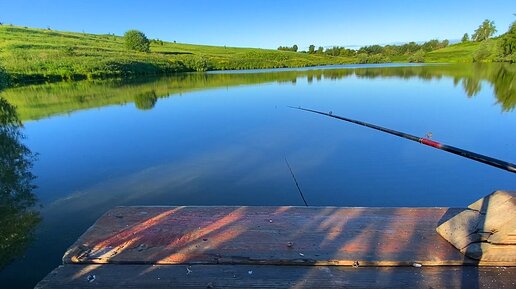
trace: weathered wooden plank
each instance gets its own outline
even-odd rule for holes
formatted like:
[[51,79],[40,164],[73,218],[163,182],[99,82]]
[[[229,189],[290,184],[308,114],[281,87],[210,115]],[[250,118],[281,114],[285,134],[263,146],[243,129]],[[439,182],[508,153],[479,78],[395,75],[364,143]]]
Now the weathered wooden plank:
[[[339,265],[350,266],[357,263],[361,266],[409,266],[416,262],[425,265],[449,265],[478,264],[475,260],[467,258],[435,232],[435,227],[448,215],[454,215],[464,209],[432,208],[390,208],[282,207],[118,207],[105,214],[73,245],[63,258],[64,263],[171,264],[272,264]],[[516,265],[512,262],[495,262],[496,265]],[[494,263],[479,263],[486,266]]]
[[52,272],[36,286],[37,289],[82,288],[198,288],[397,288],[503,288],[515,288],[516,272],[516,267],[498,268],[494,267],[450,266],[414,268],[410,267],[363,267],[355,268],[339,266],[284,266],[262,265],[193,265],[189,267],[185,265],[118,265],[108,264],[82,265],[69,264],[59,267]]

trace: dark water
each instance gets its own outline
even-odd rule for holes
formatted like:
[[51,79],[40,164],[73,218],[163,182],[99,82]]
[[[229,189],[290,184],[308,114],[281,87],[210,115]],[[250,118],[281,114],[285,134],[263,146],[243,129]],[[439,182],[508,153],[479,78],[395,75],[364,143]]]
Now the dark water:
[[[480,66],[435,65],[431,66],[352,66],[344,68],[199,74],[189,74],[157,79],[140,79],[124,82],[118,80],[37,85],[3,91],[0,96],[16,107],[24,128],[16,128],[26,139],[13,139],[20,146],[26,146],[25,159],[33,164],[32,170],[25,166],[20,171],[34,174],[37,188],[19,198],[29,200],[2,218],[19,222],[11,229],[24,239],[15,250],[0,246],[0,288],[30,288],[61,262],[60,258],[68,246],[104,212],[117,205],[303,205],[285,161],[287,157],[309,205],[318,206],[464,206],[496,189],[516,189],[516,175],[466,159],[383,133],[321,116],[286,108],[290,105],[322,110],[422,136],[431,131],[435,140],[516,163],[516,65],[491,65]],[[27,175],[9,180],[27,190]],[[36,197],[39,201],[35,206],[30,197]],[[37,154],[37,160],[31,160],[31,153]]]

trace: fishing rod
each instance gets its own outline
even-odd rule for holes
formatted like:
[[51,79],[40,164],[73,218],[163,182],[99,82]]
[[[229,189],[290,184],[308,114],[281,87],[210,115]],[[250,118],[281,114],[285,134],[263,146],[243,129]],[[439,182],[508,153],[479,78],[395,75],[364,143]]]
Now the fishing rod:
[[515,164],[465,150],[452,146],[444,144],[425,138],[419,137],[409,134],[372,124],[335,115],[315,110],[305,108],[288,106],[291,108],[319,114],[345,121],[349,122],[381,131],[407,139],[438,149],[442,150],[464,157],[514,173],[516,173],[516,166]]
[[297,180],[289,163],[286,157],[285,156],[285,161],[288,168],[294,181],[300,195],[306,207],[308,207],[308,204],[304,197],[304,196],[301,190]]

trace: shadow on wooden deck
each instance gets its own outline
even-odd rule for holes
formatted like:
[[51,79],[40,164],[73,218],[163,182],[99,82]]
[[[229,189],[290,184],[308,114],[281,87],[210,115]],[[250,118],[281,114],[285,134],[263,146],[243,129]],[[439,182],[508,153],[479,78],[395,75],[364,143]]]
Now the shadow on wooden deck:
[[466,257],[435,232],[436,225],[466,209],[427,208],[248,207],[119,207],[111,210],[98,220],[66,253],[63,259],[65,265],[55,270],[36,288],[85,287],[94,282],[95,286],[120,287],[131,286],[151,288],[165,286],[208,288],[275,287],[285,288],[336,287],[348,286],[356,288],[398,288],[402,287],[437,288],[480,288],[512,286],[516,272],[515,268],[476,267],[480,265],[502,266],[514,263],[483,263]]

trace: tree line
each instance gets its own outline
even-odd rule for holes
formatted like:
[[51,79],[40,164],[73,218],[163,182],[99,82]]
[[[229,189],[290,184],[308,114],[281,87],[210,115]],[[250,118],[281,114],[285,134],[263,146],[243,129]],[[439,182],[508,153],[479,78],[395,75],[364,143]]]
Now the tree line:
[[286,46],[280,46],[276,49],[278,50],[283,51],[289,51],[296,52],[298,51],[298,47],[295,43],[292,47]]
[[[399,45],[376,45],[364,46],[356,50],[340,46],[335,46],[327,48],[320,46],[317,49],[313,43],[309,46],[307,51],[299,51],[298,45],[288,46],[279,46],[277,50],[303,53],[345,57],[356,57],[359,63],[371,63],[386,62],[390,61],[390,57],[404,56],[408,56],[407,60],[410,62],[424,62],[424,57],[426,53],[447,47],[449,44],[449,40],[445,39],[441,41],[437,39],[433,39],[420,44],[413,41]],[[500,44],[496,52],[491,51],[487,45],[483,45],[473,53],[473,61],[477,62],[484,61],[490,57],[496,56],[495,61],[503,61],[516,62],[515,52],[516,48],[516,20],[510,27],[508,32],[501,36]],[[464,34],[461,40],[463,43],[471,41],[480,42],[484,42],[490,39],[497,31],[494,21],[485,19],[473,33],[470,38],[468,33]],[[150,52],[150,41],[142,32],[135,30],[128,30],[124,36],[126,47],[131,50],[146,52]],[[159,45],[164,45],[160,39],[151,41]]]
[[462,42],[474,41],[479,42],[487,40],[493,36],[497,31],[496,27],[493,21],[486,19],[485,19],[481,25],[476,29],[470,38],[469,34],[465,33],[462,38],[461,41]]
[[492,61],[516,63],[516,20],[511,24],[507,32],[497,38],[499,38],[497,45],[494,45],[489,41],[497,31],[494,21],[487,19],[486,18],[470,37],[468,33],[464,34],[461,40],[462,43],[473,42],[481,42],[480,46],[473,54],[473,62],[479,62]]
[[[441,41],[437,39],[433,39],[422,43],[410,42],[399,45],[376,45],[364,46],[356,50],[340,46],[335,46],[327,48],[320,46],[317,49],[313,43],[309,46],[307,51],[298,51],[298,45],[288,46],[280,46],[277,50],[314,54],[322,54],[331,56],[350,57],[357,57],[359,63],[374,63],[390,61],[390,57],[407,56],[408,62],[424,62],[424,57],[426,53],[447,47],[451,43],[446,39]],[[487,19],[486,18],[472,34],[465,33],[460,41],[464,43],[472,41],[484,43],[472,54],[473,61],[478,62],[489,60],[496,61],[501,61],[516,62],[516,21],[512,23],[507,33],[503,34],[500,38],[499,44],[493,49],[487,44],[487,40],[491,39],[497,31],[494,21]]]
[[[355,56],[361,53],[373,54],[398,55],[404,55],[416,52],[422,50],[428,52],[446,47],[449,45],[449,40],[446,39],[441,41],[433,39],[421,44],[415,42],[411,42],[400,45],[373,45],[360,47],[358,50],[351,49],[340,46],[335,46],[327,48],[320,46],[316,50],[314,45],[310,45],[307,51],[299,51],[300,53],[317,54],[324,54],[334,56]],[[277,50],[298,52],[298,45],[293,45],[292,47],[286,46],[279,46]]]

